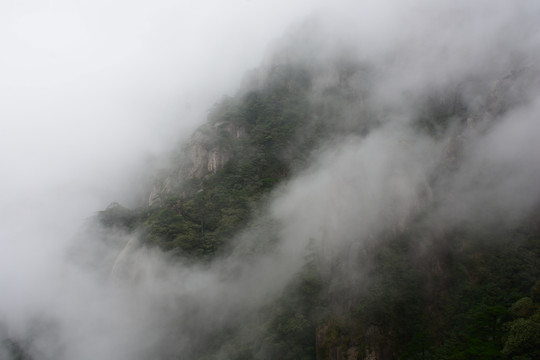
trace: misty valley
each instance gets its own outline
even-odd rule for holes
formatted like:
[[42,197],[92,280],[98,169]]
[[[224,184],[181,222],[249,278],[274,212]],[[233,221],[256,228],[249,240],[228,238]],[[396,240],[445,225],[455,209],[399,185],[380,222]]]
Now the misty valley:
[[351,29],[335,30],[322,20],[303,22],[274,44],[262,63],[244,76],[236,94],[225,95],[206,112],[205,121],[163,158],[158,169],[149,170],[141,197],[129,206],[110,198],[111,205],[90,215],[65,249],[59,284],[20,318],[0,312],[0,360],[78,359],[293,360],[398,360],[540,359],[540,65],[540,43],[531,28],[495,31],[521,19],[516,14],[483,26],[477,16],[461,14],[443,31],[430,20],[407,36],[392,28],[389,40],[373,43]]

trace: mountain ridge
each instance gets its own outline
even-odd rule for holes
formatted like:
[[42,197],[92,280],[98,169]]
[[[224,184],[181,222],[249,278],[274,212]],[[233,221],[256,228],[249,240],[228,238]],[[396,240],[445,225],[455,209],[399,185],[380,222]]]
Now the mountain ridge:
[[[368,232],[367,238],[355,251],[347,239],[341,246],[331,245],[326,251],[324,243],[332,238],[332,230],[323,231],[323,238],[310,242],[310,259],[293,279],[284,294],[262,307],[266,324],[232,323],[225,327],[233,338],[218,330],[202,335],[218,347],[207,348],[204,341],[191,354],[191,358],[214,359],[225,350],[229,359],[255,358],[261,347],[273,358],[342,360],[349,359],[497,359],[510,358],[519,352],[506,339],[514,339],[516,329],[509,311],[513,303],[524,297],[538,278],[539,232],[528,219],[501,226],[494,212],[489,222],[476,225],[467,218],[452,218],[440,204],[448,204],[448,182],[457,181],[467,162],[470,150],[483,134],[490,133],[507,113],[527,100],[521,95],[538,82],[538,72],[529,67],[500,76],[483,92],[478,92],[475,106],[468,105],[463,95],[470,89],[486,89],[482,82],[433,93],[421,101],[420,110],[404,125],[388,126],[388,120],[371,109],[360,69],[367,67],[349,60],[343,69],[326,70],[337,75],[323,88],[313,65],[287,64],[267,68],[266,81],[232,98],[225,98],[213,108],[206,123],[197,129],[184,148],[184,160],[154,185],[148,206],[142,210],[112,209],[99,213],[101,223],[133,230],[142,228],[142,244],[159,247],[180,257],[212,262],[225,256],[237,244],[230,240],[255,223],[280,185],[292,186],[291,176],[310,179],[311,159],[334,143],[346,149],[347,137],[352,147],[390,145],[397,156],[404,151],[403,161],[428,171],[417,180],[409,179],[415,170],[398,164],[385,181],[395,194],[378,199],[392,204],[389,211],[373,214],[387,220]],[[431,149],[432,160],[417,166],[410,156],[425,156],[425,149]],[[277,246],[270,235],[268,246],[251,243],[248,247],[257,252]],[[245,338],[241,329],[245,325],[267,340]],[[356,289],[349,272],[362,274],[362,288]],[[246,350],[245,354],[227,348],[232,343]],[[529,260],[521,266],[514,262],[524,256]],[[498,266],[508,267],[508,274],[498,273]],[[502,284],[513,290],[505,295]],[[496,231],[484,231],[485,226],[495,227]],[[267,232],[276,231],[275,225],[269,225]],[[373,144],[373,134],[382,137]],[[520,283],[520,277],[529,279]]]

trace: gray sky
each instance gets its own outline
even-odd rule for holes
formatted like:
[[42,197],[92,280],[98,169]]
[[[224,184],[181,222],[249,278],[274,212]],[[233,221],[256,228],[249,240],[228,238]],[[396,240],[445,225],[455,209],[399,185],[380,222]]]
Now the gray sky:
[[316,8],[311,1],[100,1],[8,1],[0,3],[0,160],[2,166],[2,218],[7,220],[2,229],[21,225],[25,228],[34,221],[72,229],[83,219],[113,201],[127,201],[138,171],[151,156],[172,146],[174,140],[187,136],[205,117],[208,108],[223,95],[235,93],[245,71],[259,64],[271,41],[281,36],[290,24],[301,19]]
[[113,201],[129,202],[137,182],[147,169],[148,161],[173,146],[176,140],[187,137],[195,126],[205,120],[208,108],[224,94],[234,94],[246,71],[259,65],[271,41],[283,35],[285,29],[317,9],[314,1],[168,1],[74,1],[8,0],[0,2],[0,161],[2,171],[0,185],[2,189],[0,216],[0,321],[5,320],[15,328],[17,324],[25,324],[25,316],[56,302],[62,306],[57,294],[66,292],[66,301],[79,311],[84,301],[73,295],[83,289],[73,287],[74,282],[87,284],[86,289],[92,289],[92,281],[67,279],[62,257],[66,246],[87,218]]

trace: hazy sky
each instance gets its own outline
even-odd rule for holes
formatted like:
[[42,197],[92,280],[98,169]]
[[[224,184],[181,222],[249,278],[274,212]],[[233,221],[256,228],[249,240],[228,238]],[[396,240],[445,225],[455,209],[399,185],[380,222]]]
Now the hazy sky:
[[187,136],[195,125],[203,121],[209,106],[225,94],[233,94],[239,85],[245,72],[259,64],[271,41],[283,35],[287,27],[315,9],[311,1],[106,1],[8,1],[0,3],[0,135],[0,161],[4,173],[0,181],[4,190],[2,212],[2,218],[20,217],[22,211],[26,222],[50,215],[60,208],[63,225],[72,225],[114,200],[127,201],[130,186],[137,178],[136,170],[153,154],[171,146],[173,140]]
[[[305,0],[285,1],[230,0],[226,1],[134,1],[9,0],[0,2],[0,162],[1,167],[0,248],[0,336],[23,337],[33,333],[36,318],[55,319],[53,327],[40,330],[32,350],[43,357],[125,359],[135,359],[130,350],[150,349],[153,339],[140,333],[152,328],[153,308],[148,306],[158,298],[169,299],[179,294],[170,292],[171,281],[162,284],[151,277],[142,290],[141,302],[129,303],[133,295],[115,291],[96,283],[94,276],[65,263],[65,249],[86,219],[113,201],[129,203],[142,176],[147,175],[151,160],[173,146],[176,140],[189,136],[194,127],[204,121],[209,107],[224,95],[234,95],[246,71],[259,66],[274,40],[283,36],[288,28],[318,10],[319,2]],[[187,281],[196,287],[202,274]],[[181,277],[171,279],[176,285]]]

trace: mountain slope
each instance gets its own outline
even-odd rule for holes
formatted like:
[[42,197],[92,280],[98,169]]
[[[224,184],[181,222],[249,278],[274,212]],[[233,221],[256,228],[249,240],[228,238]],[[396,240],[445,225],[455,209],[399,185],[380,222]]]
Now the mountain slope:
[[[321,188],[330,192],[330,201],[320,226],[329,221],[345,224],[348,218],[361,224],[372,216],[370,229],[350,227],[344,240],[340,230],[323,229],[322,238],[311,238],[300,267],[281,294],[268,300],[265,305],[215,329],[198,333],[199,342],[190,351],[190,358],[222,358],[241,359],[264,358],[297,359],[501,359],[519,355],[534,359],[533,352],[514,344],[527,341],[526,349],[535,349],[535,339],[511,310],[513,302],[521,303],[539,277],[540,235],[537,221],[538,201],[517,216],[511,218],[504,207],[497,209],[497,199],[482,199],[497,194],[488,190],[461,212],[453,207],[471,185],[469,176],[483,176],[477,180],[482,185],[488,175],[468,170],[472,150],[513,111],[528,102],[524,95],[538,86],[538,70],[528,66],[490,79],[469,80],[414,97],[415,109],[404,124],[396,124],[391,109],[377,109],[371,102],[370,86],[380,70],[346,56],[329,63],[305,63],[293,60],[265,66],[234,98],[225,98],[211,110],[207,123],[198,129],[177,157],[175,166],[162,172],[151,193],[148,205],[131,211],[115,204],[98,215],[103,225],[141,232],[142,244],[159,247],[193,263],[223,258],[238,251],[237,235],[248,226],[248,253],[264,254],[280,244],[280,224],[271,218],[264,226],[259,224],[282,187],[311,186],[313,160],[342,142],[367,146],[367,161],[390,161],[397,161],[381,179],[387,194],[375,199],[373,215],[338,210],[343,196],[353,199],[377,184],[364,186],[362,177],[353,177],[343,189]],[[390,137],[390,148],[373,147],[395,158],[386,158],[369,151],[370,139],[378,135]],[[478,206],[491,206],[493,210],[485,216],[469,213]],[[353,169],[356,160],[353,156],[342,169]],[[537,326],[536,318],[528,311],[529,320]]]

